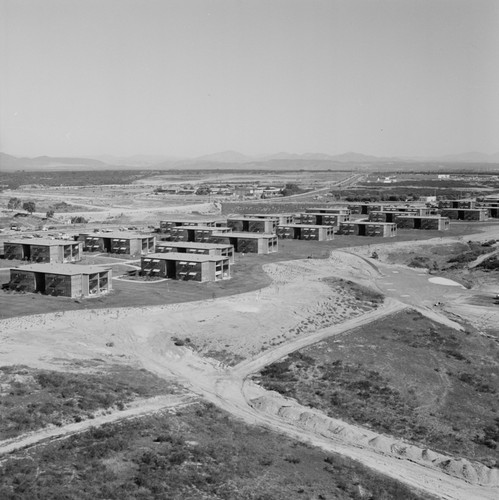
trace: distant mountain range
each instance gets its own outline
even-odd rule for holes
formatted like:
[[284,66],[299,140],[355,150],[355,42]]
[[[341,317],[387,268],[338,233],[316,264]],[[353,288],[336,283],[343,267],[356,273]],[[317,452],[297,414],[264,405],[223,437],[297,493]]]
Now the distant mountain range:
[[20,158],[0,152],[0,172],[23,170],[29,171],[42,170],[89,170],[120,169],[150,169],[154,170],[189,169],[284,170],[314,170],[356,168],[416,168],[426,163],[431,164],[432,168],[450,168],[451,163],[457,168],[466,164],[474,166],[485,165],[489,169],[496,163],[499,169],[499,152],[491,155],[478,152],[469,152],[457,155],[449,155],[437,157],[379,157],[350,152],[338,155],[315,153],[296,154],[283,152],[270,155],[250,157],[235,151],[226,151],[188,159],[157,155],[136,155],[129,157],[117,157],[109,155],[82,158],[41,156],[33,158]]

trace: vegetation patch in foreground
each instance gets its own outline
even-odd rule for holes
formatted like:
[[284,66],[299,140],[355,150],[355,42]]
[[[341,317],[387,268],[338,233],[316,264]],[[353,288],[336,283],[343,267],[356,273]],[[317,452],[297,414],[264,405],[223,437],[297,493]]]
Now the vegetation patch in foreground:
[[61,426],[68,423],[77,422],[93,417],[96,412],[104,410],[121,410],[134,399],[151,397],[160,394],[174,393],[177,386],[144,370],[119,365],[98,369],[98,373],[72,373],[35,369],[19,365],[0,367],[0,439],[2,440],[51,425]]
[[499,351],[498,343],[470,331],[460,332],[434,322],[414,311],[404,311],[340,336],[332,338],[292,354],[283,360],[269,366],[261,372],[261,382],[264,387],[295,399],[302,404],[319,409],[330,416],[366,426],[378,432],[395,436],[425,447],[478,461],[492,467],[499,467]]
[[263,429],[246,425],[209,404],[197,404],[177,411],[116,424],[110,424],[47,446],[20,453],[0,465],[0,498],[6,500],[78,498],[82,500],[100,498],[123,500],[141,499],[204,500],[287,500],[294,499],[349,500],[366,498],[411,500],[434,498],[428,495],[413,491],[401,483],[381,475],[355,462],[291,440]]

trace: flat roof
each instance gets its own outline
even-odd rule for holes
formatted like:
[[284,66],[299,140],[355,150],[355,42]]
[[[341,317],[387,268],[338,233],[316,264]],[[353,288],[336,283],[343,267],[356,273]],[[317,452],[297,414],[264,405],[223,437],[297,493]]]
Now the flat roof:
[[137,233],[119,232],[101,232],[97,233],[80,233],[80,236],[90,236],[100,238],[123,239],[123,240],[132,239],[140,239],[147,238],[155,236],[154,234],[150,233],[141,234]]
[[191,226],[186,226],[183,225],[172,228],[173,229],[179,229],[200,230],[220,230],[227,229],[229,230],[232,229],[227,226],[207,226],[203,225]]
[[402,215],[404,216],[400,216],[400,218],[415,219],[434,219],[445,220],[449,220],[449,218],[447,217],[443,217],[439,215],[421,215],[423,216],[417,215]]
[[346,214],[337,213],[329,212],[305,212],[307,213],[302,213],[299,215],[304,216],[314,215],[325,216],[329,215],[331,216],[344,215],[348,215]]
[[233,246],[229,244],[213,243],[189,242],[162,241],[162,242],[157,243],[156,247],[157,246],[187,248],[211,249],[220,248],[225,248]]
[[294,227],[303,228],[329,228],[334,229],[335,227],[336,226],[324,225],[304,224],[292,223],[288,223],[290,224],[282,224],[278,226],[281,227],[291,227],[296,228]]
[[229,216],[232,217],[236,217],[240,215],[244,216],[245,217],[256,217],[260,218],[264,217],[273,218],[277,218],[283,216],[294,216],[298,214],[298,210],[297,212],[275,213],[268,214],[260,213],[254,213],[236,214]]
[[349,207],[347,206],[341,206],[339,207],[307,207],[306,210],[333,210],[337,211],[342,210],[349,210]]
[[342,222],[339,224],[344,225],[350,224],[363,225],[396,225],[396,223],[390,222],[386,222],[368,221],[364,221],[360,220],[358,221],[348,221]]
[[247,216],[245,215],[241,215],[243,216],[231,216],[227,218],[228,222],[230,220],[234,220],[255,221],[260,221],[273,220],[273,219],[277,220],[279,216],[269,216],[264,218],[260,217],[252,217],[251,215]]
[[232,237],[250,239],[260,239],[262,238],[267,239],[272,238],[277,236],[275,234],[265,233],[243,232],[229,232],[227,233],[212,234],[213,237],[225,237],[229,238]]
[[167,252],[163,253],[152,253],[145,256],[141,258],[144,260],[173,260],[177,261],[198,262],[217,261],[224,260],[228,260],[228,256],[223,256],[200,254],[183,253],[175,252]]
[[479,211],[486,210],[486,207],[468,208],[464,208],[447,207],[443,207],[438,209],[438,210],[445,211]]
[[106,271],[110,271],[110,268],[103,267],[95,265],[86,265],[46,263],[41,263],[37,264],[33,264],[10,269],[14,270],[36,272],[40,272],[52,274],[71,275],[88,274],[92,274]]
[[226,220],[223,218],[197,218],[181,217],[179,218],[165,219],[161,219],[160,222],[212,222],[221,222]]
[[412,211],[417,211],[417,209],[413,209],[415,210],[407,210],[403,211],[397,210],[375,210],[370,213],[372,213],[377,214],[375,213],[390,214],[407,214]]
[[80,244],[82,243],[74,240],[52,239],[31,238],[27,239],[22,239],[8,240],[3,243],[10,244],[22,244],[44,246],[55,246]]

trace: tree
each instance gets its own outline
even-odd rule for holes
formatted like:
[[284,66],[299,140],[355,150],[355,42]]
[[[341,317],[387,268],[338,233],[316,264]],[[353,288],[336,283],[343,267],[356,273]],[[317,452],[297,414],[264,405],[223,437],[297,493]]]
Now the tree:
[[74,224],[82,223],[86,223],[89,221],[82,216],[75,216],[71,218],[71,223]]
[[289,196],[294,194],[298,194],[304,192],[305,190],[299,187],[297,184],[293,183],[287,183],[283,189],[282,191],[282,195],[285,196]]
[[10,199],[9,199],[7,207],[11,210],[18,209],[21,205],[21,199],[17,198],[18,197],[14,197]]
[[52,218],[53,217],[55,212],[54,211],[53,209],[49,209],[46,213],[46,217],[48,218]]
[[34,202],[30,201],[26,202],[24,202],[22,206],[23,209],[31,214],[36,210],[36,206]]

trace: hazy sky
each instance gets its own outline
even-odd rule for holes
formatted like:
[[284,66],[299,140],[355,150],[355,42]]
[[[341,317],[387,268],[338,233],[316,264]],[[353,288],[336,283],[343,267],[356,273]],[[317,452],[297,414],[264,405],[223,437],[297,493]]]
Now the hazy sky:
[[0,0],[0,151],[16,155],[38,155],[157,154],[191,156],[232,149],[248,154],[324,152],[333,154],[353,151],[377,155],[435,155],[468,151],[499,152],[499,0],[59,0]]

